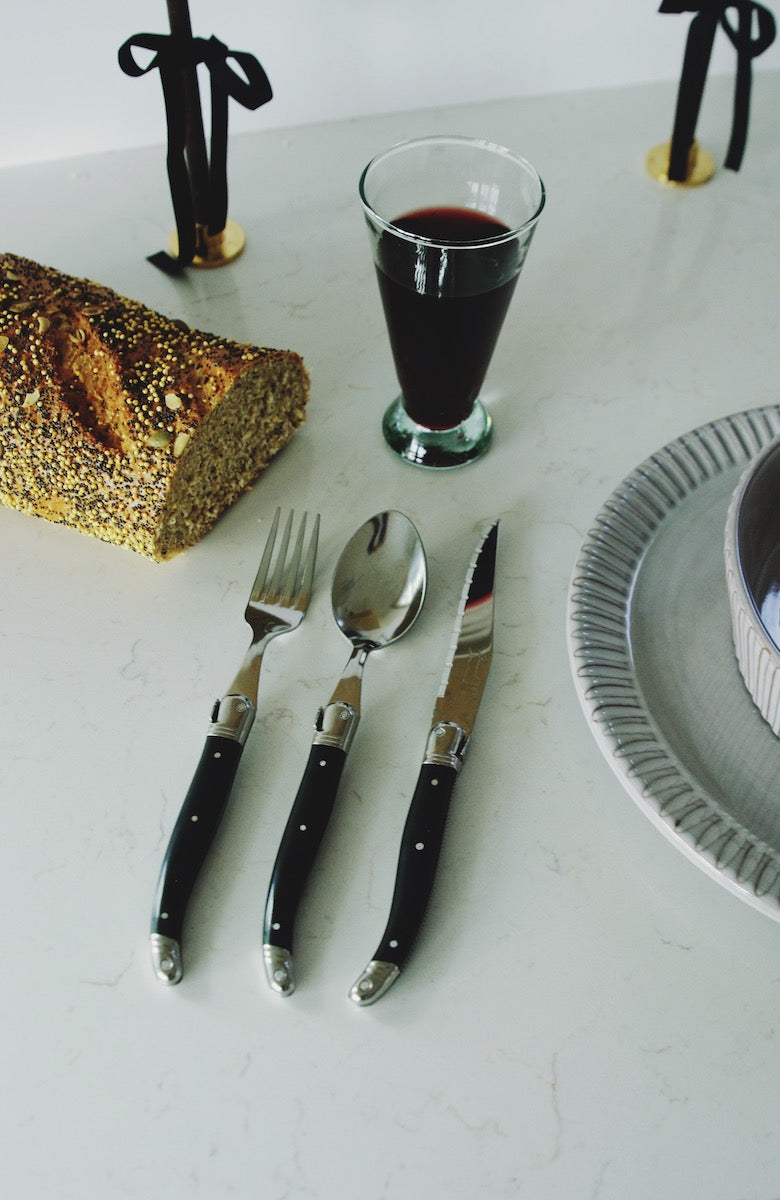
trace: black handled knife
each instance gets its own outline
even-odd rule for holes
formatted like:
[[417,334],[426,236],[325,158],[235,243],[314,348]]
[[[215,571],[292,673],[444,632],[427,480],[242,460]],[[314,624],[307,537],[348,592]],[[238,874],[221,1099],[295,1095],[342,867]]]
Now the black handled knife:
[[455,624],[452,644],[436,703],[421,769],[402,835],[395,885],[387,924],[375,954],[351,988],[349,997],[362,1008],[375,1002],[394,984],[407,960],[420,927],[434,883],[452,793],[472,733],[493,653],[494,587],[498,524],[495,520],[483,535],[469,568]]

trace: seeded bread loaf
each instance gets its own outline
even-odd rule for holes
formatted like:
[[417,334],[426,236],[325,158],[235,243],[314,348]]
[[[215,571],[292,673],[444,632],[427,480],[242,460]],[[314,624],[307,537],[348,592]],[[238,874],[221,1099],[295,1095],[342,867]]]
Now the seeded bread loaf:
[[94,282],[65,275],[13,254],[0,254],[0,502],[162,560],[196,543],[286,443],[304,419],[310,382],[302,360],[295,352],[256,348],[192,330]]

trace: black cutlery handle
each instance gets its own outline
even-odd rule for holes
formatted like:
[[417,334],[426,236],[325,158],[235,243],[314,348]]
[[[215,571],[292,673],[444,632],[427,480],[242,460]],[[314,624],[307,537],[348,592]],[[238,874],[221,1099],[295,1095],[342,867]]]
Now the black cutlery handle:
[[295,920],[299,904],[333,809],[347,753],[342,747],[315,743],[311,747],[308,761],[281,840],[273,869],[266,902],[263,932],[264,953],[269,984],[279,994],[290,995],[294,987],[292,960]]
[[450,800],[458,774],[456,767],[424,762],[420,772],[403,831],[391,907],[385,930],[373,958],[350,991],[351,998],[360,1005],[370,1004],[391,986],[406,963],[422,923],[433,886],[444,836]]
[[161,982],[172,984],[181,980],[181,938],[187,906],[196,880],[214,840],[226,807],[243,749],[243,744],[232,738],[211,735],[206,738],[204,749],[170,838],[159,876],[153,907],[151,925],[151,945],[155,971]]

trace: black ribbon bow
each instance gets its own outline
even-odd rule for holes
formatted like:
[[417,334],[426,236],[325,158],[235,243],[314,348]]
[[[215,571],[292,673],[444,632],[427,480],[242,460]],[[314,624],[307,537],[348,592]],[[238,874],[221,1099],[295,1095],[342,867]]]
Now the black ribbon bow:
[[[150,261],[170,273],[178,273],[193,260],[197,249],[197,224],[204,223],[210,235],[219,234],[226,225],[228,202],[227,177],[228,104],[230,97],[253,111],[273,98],[271,86],[263,68],[252,55],[230,49],[216,38],[180,37],[176,35],[142,33],[130,37],[118,50],[118,61],[123,72],[130,76],[138,77],[159,69],[164,96],[168,136],[167,167],[178,237],[178,254],[176,260],[164,252],[150,256]],[[186,71],[195,71],[201,62],[208,69],[211,89],[211,135],[204,212],[197,212],[196,187],[187,158],[187,107],[182,82]],[[144,67],[133,56],[136,49],[151,51],[154,55]],[[231,58],[244,71],[244,78],[229,64]]]
[[[750,100],[752,59],[764,52],[774,41],[776,32],[775,19],[768,9],[754,0],[713,0],[697,3],[687,3],[682,0],[664,0],[659,9],[662,13],[696,12],[687,39],[672,136],[668,178],[678,182],[686,180],[689,154],[693,141],[715,35],[719,23],[737,51],[737,66],[731,136],[725,162],[726,167],[736,171],[740,167],[747,139]],[[726,15],[729,8],[737,9],[737,26],[733,26]],[[756,20],[756,38],[753,37],[754,16]]]

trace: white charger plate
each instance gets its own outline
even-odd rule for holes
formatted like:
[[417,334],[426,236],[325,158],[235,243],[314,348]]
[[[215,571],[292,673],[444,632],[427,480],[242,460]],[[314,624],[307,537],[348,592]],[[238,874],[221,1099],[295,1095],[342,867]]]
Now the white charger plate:
[[581,549],[570,584],[567,616],[569,652],[575,685],[584,712],[598,745],[633,800],[674,845],[716,880],[775,920],[780,920],[780,743],[755,707],[740,674],[734,651],[724,561],[724,533],[730,497],[749,461],[780,432],[780,405],[726,417],[701,427],[668,444],[637,467],[606,501]]

